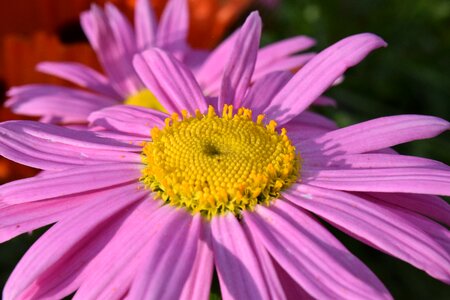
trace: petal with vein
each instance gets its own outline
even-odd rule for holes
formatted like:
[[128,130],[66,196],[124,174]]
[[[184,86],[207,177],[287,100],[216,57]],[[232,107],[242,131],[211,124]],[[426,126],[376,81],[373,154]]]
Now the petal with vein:
[[300,145],[302,153],[309,153],[314,152],[323,155],[351,154],[368,152],[377,150],[416,140],[430,138],[450,129],[450,123],[442,119],[436,117],[421,115],[397,115],[399,116],[382,117],[332,131],[316,138],[304,141]]
[[88,120],[91,126],[98,126],[104,129],[114,131],[118,131],[123,133],[127,133],[135,135],[139,135],[146,138],[149,138],[151,129],[156,126],[161,127],[165,125],[164,120],[169,116],[166,114],[158,111],[137,106],[125,105],[118,105],[96,111],[89,116]]
[[285,201],[279,200],[269,208],[259,206],[254,213],[244,213],[244,219],[249,228],[255,234],[278,264],[291,275],[294,280],[307,292],[315,298],[324,299],[391,299],[390,295],[383,285],[367,267],[353,255],[335,238],[316,221],[303,212]]
[[237,219],[231,214],[214,217],[211,221],[212,237],[212,241],[215,258],[215,262],[220,284],[223,299],[270,299],[270,294],[265,282],[263,273],[250,243]]
[[137,46],[139,51],[142,51],[154,45],[155,44],[157,23],[156,17],[152,7],[148,0],[137,0],[135,6],[135,18],[136,40]]
[[41,72],[59,77],[74,83],[80,86],[110,97],[116,99],[120,99],[120,95],[111,87],[107,78],[93,69],[80,63],[72,62],[41,62],[36,67],[37,70]]
[[147,254],[147,258],[144,262],[137,275],[130,290],[129,297],[132,299],[179,299],[186,281],[192,269],[197,252],[197,248],[201,227],[202,217],[199,215],[193,217],[184,210],[176,210],[172,208],[174,212],[170,221],[165,224],[158,232],[153,239],[153,246]]
[[191,71],[184,65],[171,55],[157,48],[153,48],[135,56],[133,63],[138,73],[145,84],[151,92],[155,95],[158,100],[169,113],[175,112],[181,114],[182,109],[185,109],[192,114],[195,114],[195,110],[198,109],[202,112],[207,111],[207,104],[202,92]]
[[405,261],[425,271],[432,276],[448,283],[450,282],[450,240],[447,230],[436,223],[426,221],[429,230],[433,231],[434,235],[446,240],[446,247],[444,247],[429,234],[421,228],[420,224],[413,221],[421,217],[409,217],[407,213],[401,214],[399,209],[392,209],[344,192],[334,191],[303,185],[297,185],[295,189],[288,190],[283,196],[294,203],[322,217],[331,223],[343,229],[364,242]]
[[49,116],[56,117],[65,122],[85,122],[88,115],[94,111],[109,106],[117,104],[117,100],[106,96],[85,91],[66,87],[41,84],[32,84],[24,86],[14,87],[8,91],[9,98],[5,105],[16,113],[31,116]]
[[113,236],[117,227],[130,212],[126,208],[142,199],[144,193],[134,191],[118,189],[115,195],[109,195],[105,198],[91,199],[90,203],[79,208],[76,213],[72,214],[71,218],[67,218],[59,222],[51,228],[31,247],[18,264],[6,284],[3,294],[5,299],[16,299],[29,296],[43,294],[61,293],[60,298],[73,292],[77,288],[80,273],[84,267],[105,245]]
[[240,107],[246,93],[249,87],[254,69],[261,36],[262,25],[258,12],[252,12],[240,30],[233,49],[224,71],[219,98],[219,109],[222,109],[223,105],[227,104],[231,104],[235,107]]
[[0,196],[3,203],[12,204],[17,204],[36,201],[63,196],[98,190],[131,182],[136,182],[135,188],[139,188],[139,183],[141,164],[115,164],[107,164],[77,167],[60,171],[48,172],[43,176],[32,177],[14,181],[8,183],[0,186]]
[[274,119],[281,124],[285,123],[300,113],[305,109],[316,99],[320,96],[349,68],[357,64],[374,49],[387,45],[382,39],[375,35],[367,33],[364,33],[348,37],[338,42],[319,53],[297,72],[291,81],[280,91],[271,104],[265,111],[270,119]]
[[61,170],[79,165],[98,164],[108,162],[139,162],[139,154],[132,151],[140,151],[141,147],[128,144],[105,138],[98,137],[94,132],[74,130],[52,125],[29,121],[9,121],[0,124],[0,155],[17,162],[41,169],[54,170]]

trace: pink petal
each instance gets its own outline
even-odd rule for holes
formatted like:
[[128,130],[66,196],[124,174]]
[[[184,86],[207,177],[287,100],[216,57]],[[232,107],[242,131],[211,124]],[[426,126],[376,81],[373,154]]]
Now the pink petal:
[[[83,194],[78,194],[49,199],[40,199],[34,202],[27,201],[19,204],[10,205],[0,202],[0,243],[7,241],[19,235],[56,222],[72,214],[74,210],[88,202],[90,198]],[[109,189],[107,190],[101,190],[97,192],[90,192],[90,196],[93,198],[112,196],[117,190]],[[119,189],[129,189],[131,186],[124,186]],[[137,186],[133,182],[133,187]]]
[[148,135],[144,137],[144,136],[139,134],[119,133],[121,132],[114,130],[116,129],[109,130],[105,130],[103,127],[99,126],[100,127],[90,127],[90,130],[95,132],[97,136],[124,142],[136,145],[142,145],[143,142],[147,142],[149,141],[149,137]]
[[179,299],[186,281],[192,268],[197,251],[197,246],[201,228],[202,217],[199,215],[193,217],[186,211],[173,209],[175,213],[169,222],[163,225],[153,239],[153,246],[147,254],[148,256],[136,277],[130,290],[129,297],[132,299]]
[[196,73],[195,71],[195,76],[200,84],[205,94],[209,96],[217,96],[220,86],[224,69],[229,59],[230,54],[235,46],[236,41],[240,30],[236,30],[213,50],[206,59],[202,65]]
[[41,72],[59,77],[74,83],[89,90],[91,90],[112,98],[122,100],[115,90],[111,87],[107,78],[93,69],[85,65],[74,62],[41,62],[36,67],[37,70]]
[[292,78],[292,74],[287,71],[280,71],[267,74],[260,79],[255,82],[250,88],[241,105],[243,107],[250,108],[253,112],[253,116],[258,116],[269,104],[273,98],[284,85]]
[[186,0],[169,0],[162,14],[157,31],[157,35],[156,46],[173,51],[181,51],[185,50],[189,26],[189,19],[188,4]]
[[123,295],[127,293],[139,269],[146,260],[149,252],[155,246],[153,238],[159,231],[171,218],[174,209],[168,206],[158,207],[158,203],[151,198],[141,202],[138,206],[123,223],[111,240],[94,259],[90,261],[88,265],[83,272],[84,277],[80,287],[75,295],[74,300],[79,299],[123,299]]
[[6,106],[16,113],[31,116],[43,116],[58,117],[64,122],[85,122],[89,114],[94,111],[104,107],[117,104],[117,100],[105,96],[81,90],[59,86],[38,84],[34,85],[27,85],[13,88],[8,91],[8,96],[11,98],[6,102]]
[[121,51],[127,55],[127,60],[131,61],[132,57],[138,50],[136,44],[136,40],[133,28],[126,17],[111,3],[106,3],[105,7],[106,15],[109,24],[115,39],[117,46],[122,48]]
[[0,187],[0,196],[3,203],[12,204],[17,204],[36,201],[101,189],[121,184],[132,182],[136,183],[135,187],[139,188],[139,179],[141,175],[140,169],[142,168],[141,164],[115,164],[105,164],[72,168],[60,171],[48,172],[43,176],[32,177],[14,181],[5,184]]
[[23,164],[42,169],[60,170],[78,165],[97,164],[104,162],[139,162],[139,154],[130,151],[140,151],[141,147],[123,143],[110,139],[100,138],[91,132],[74,130],[52,125],[29,121],[8,121],[0,124],[0,154],[5,157]]
[[251,81],[254,68],[261,35],[261,20],[257,12],[252,12],[240,30],[236,42],[224,71],[219,98],[219,110],[223,107],[224,104],[231,104],[236,107],[240,107]]
[[209,222],[202,222],[200,231],[200,235],[197,246],[197,252],[191,272],[184,285],[182,293],[179,299],[187,300],[194,299],[209,299],[213,275],[214,263],[211,241]]
[[92,4],[91,10],[81,14],[81,25],[89,41],[96,53],[103,67],[111,81],[111,84],[114,88],[124,99],[129,96],[139,92],[143,87],[131,64],[131,57],[126,48],[120,41],[116,40],[119,28],[113,29],[110,24],[116,20],[110,20],[100,8]]
[[439,167],[435,168],[431,167],[395,167],[391,168],[387,167],[366,168],[354,168],[347,166],[334,169],[314,168],[305,165],[301,173],[302,181],[314,186],[337,190],[354,191],[381,192],[392,192],[446,195],[450,195],[450,169],[444,170]]
[[334,121],[319,114],[311,111],[304,111],[299,115],[292,119],[292,120],[285,124],[286,129],[289,128],[294,127],[299,124],[301,124],[313,126],[327,130],[334,130],[338,127]]
[[271,72],[282,71],[288,71],[293,72],[302,67],[316,55],[316,53],[303,53],[301,54],[284,57],[268,65],[263,68],[255,69],[252,79],[253,81],[259,79],[263,76]]
[[[294,143],[299,143],[299,141],[315,137],[326,133],[337,128],[337,126],[335,122],[319,114],[309,111],[304,111],[299,115],[292,119],[282,126],[287,130],[288,135]],[[303,154],[303,147],[297,147],[301,154]]]
[[302,51],[311,47],[315,45],[315,40],[309,37],[305,36],[295,36],[268,45],[264,47],[259,50],[256,64],[255,69],[258,70],[262,70],[279,60],[290,56],[298,52]]
[[293,79],[280,91],[271,104],[265,111],[270,119],[275,119],[281,124],[285,123],[300,113],[306,108],[325,91],[349,68],[357,64],[369,53],[374,49],[387,45],[384,41],[377,36],[372,34],[364,33],[346,38],[329,47],[317,55],[296,73]]
[[265,284],[270,294],[270,299],[286,299],[285,291],[283,290],[284,282],[279,278],[278,273],[275,267],[272,259],[267,251],[264,247],[262,243],[254,238],[248,228],[249,227],[244,227],[244,230],[249,241],[251,245],[256,258],[257,258],[259,264],[265,280]]
[[390,299],[389,293],[371,271],[355,257],[343,247],[341,243],[336,239],[317,222],[306,214],[282,200],[279,200],[269,208],[259,206],[254,213],[244,213],[244,219],[250,230],[264,245],[271,255],[283,269],[314,298],[325,299]]
[[171,55],[155,48],[147,51],[135,56],[134,63],[136,70],[145,84],[151,92],[155,95],[158,100],[169,113],[175,112],[180,113],[184,109],[195,115],[195,109],[200,109],[201,112],[205,112],[207,109],[206,101],[199,86],[190,70]]
[[398,115],[400,116],[383,117],[364,122],[333,131],[313,139],[302,142],[300,148],[302,153],[311,153],[313,152],[328,156],[330,155],[360,153],[386,148],[403,143],[420,139],[430,138],[450,129],[450,123],[437,117],[417,115]]
[[[400,209],[394,209],[373,203],[347,193],[317,188],[305,185],[298,185],[285,193],[284,197],[296,204],[315,213],[335,225],[351,233],[354,237],[396,257],[406,261],[428,273],[432,276],[448,283],[450,282],[450,237],[446,229],[435,223],[430,222],[417,216],[410,216],[406,213],[400,213]],[[432,236],[422,229],[419,223],[415,223],[416,219],[423,220],[435,236],[439,236],[446,240],[446,248],[434,240]]]
[[410,194],[402,194],[380,193],[364,193],[385,203],[388,203],[420,214],[443,223],[448,226],[450,226],[450,205],[446,201],[439,197],[430,195]]
[[351,169],[396,168],[422,168],[420,167],[428,168],[432,168],[446,170],[450,170],[448,166],[441,162],[425,158],[395,154],[373,153],[340,155],[329,157],[324,157],[311,153],[305,153],[303,156],[303,166],[307,166],[311,169],[327,169],[331,170],[342,169]]
[[249,241],[239,223],[232,213],[224,216],[216,216],[211,221],[213,249],[215,256],[215,262],[220,284],[223,299],[270,299],[270,294],[266,285],[261,268]]
[[140,51],[142,51],[154,45],[155,44],[157,23],[156,17],[151,5],[148,0],[137,0],[135,6],[134,16],[135,20],[136,40],[137,46]]
[[135,135],[139,135],[148,139],[150,136],[150,131],[154,126],[162,127],[165,125],[164,121],[168,116],[167,114],[154,110],[136,106],[126,105],[118,105],[99,110],[91,114],[88,119],[91,126],[97,126],[109,130],[132,134]]
[[113,236],[116,228],[131,210],[125,209],[142,198],[144,193],[133,190],[130,194],[130,190],[124,191],[119,189],[117,194],[112,197],[90,199],[90,203],[81,207],[68,218],[59,222],[46,232],[28,251],[18,264],[6,284],[3,295],[5,299],[14,299],[30,297],[34,295],[46,295],[61,298],[73,292],[77,286],[77,279],[83,268],[105,245]]

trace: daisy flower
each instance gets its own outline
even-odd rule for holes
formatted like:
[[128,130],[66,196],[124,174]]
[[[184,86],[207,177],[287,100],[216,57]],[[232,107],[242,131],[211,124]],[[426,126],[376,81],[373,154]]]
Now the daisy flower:
[[[210,96],[215,96],[219,89],[224,66],[235,42],[237,33],[233,34],[209,55],[204,51],[191,50],[187,43],[188,25],[189,20],[187,0],[169,0],[158,24],[147,0],[138,0],[135,11],[135,30],[122,13],[112,4],[107,5],[104,11],[94,4],[91,10],[81,14],[81,22],[83,29],[105,72],[106,76],[82,64],[62,62],[45,62],[38,65],[37,69],[42,72],[60,77],[76,84],[85,89],[78,89],[53,85],[35,84],[11,88],[8,93],[9,99],[6,103],[15,113],[42,117],[42,121],[66,124],[75,123],[85,123],[88,115],[92,112],[108,106],[123,104],[139,105],[163,111],[165,109],[143,83],[134,69],[132,63],[133,55],[150,47],[158,47],[172,54],[195,71],[197,78],[205,92]],[[313,45],[314,41],[306,36],[299,36],[269,45],[259,51],[253,81],[274,70],[289,70],[303,65],[314,54],[294,54]]]
[[147,50],[134,59],[137,72],[148,89],[152,90],[169,113],[131,106],[116,106],[91,114],[90,121],[95,126],[102,126],[123,136],[128,134],[130,142],[97,136],[99,132],[81,131],[30,121],[11,121],[0,124],[0,153],[9,159],[44,170],[39,176],[9,183],[0,187],[0,240],[5,241],[19,234],[56,222],[29,250],[15,268],[3,291],[3,299],[58,299],[75,292],[74,299],[208,299],[213,273],[217,273],[223,299],[281,299],[304,298],[335,299],[391,299],[390,294],[373,273],[320,224],[320,218],[365,243],[411,264],[444,282],[450,282],[449,233],[439,222],[450,224],[450,207],[434,194],[450,196],[450,168],[438,161],[395,154],[386,148],[409,141],[433,137],[450,128],[449,122],[432,116],[406,115],[380,118],[344,128],[315,134],[307,137],[300,132],[309,129],[296,118],[349,68],[357,64],[372,50],[385,46],[384,41],[372,34],[360,34],[343,39],[317,55],[289,80],[278,85],[249,85],[257,54],[259,18],[253,13],[243,27],[224,74],[217,106],[211,107],[189,68],[169,54],[157,49]]

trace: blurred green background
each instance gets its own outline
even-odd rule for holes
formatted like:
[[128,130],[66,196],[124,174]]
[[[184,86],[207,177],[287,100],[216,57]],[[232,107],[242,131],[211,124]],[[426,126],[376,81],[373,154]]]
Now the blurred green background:
[[[318,43],[315,49],[317,51],[349,35],[362,32],[373,32],[384,38],[390,45],[386,48],[377,50],[360,64],[347,72],[345,82],[331,90],[326,94],[338,100],[338,109],[328,108],[319,110],[343,126],[382,116],[400,114],[426,114],[438,116],[450,121],[450,0],[350,0],[332,1],[282,0],[280,6],[275,9],[261,8],[264,25],[263,44],[271,42],[294,35],[303,34],[316,38]],[[448,286],[430,277],[409,265],[355,241],[340,232],[330,228],[343,243],[372,269],[397,299],[450,299],[450,290]],[[431,140],[413,142],[396,148],[402,153],[432,158],[450,164],[450,134],[446,133]],[[0,289],[16,263],[38,234],[24,235],[0,246]]]

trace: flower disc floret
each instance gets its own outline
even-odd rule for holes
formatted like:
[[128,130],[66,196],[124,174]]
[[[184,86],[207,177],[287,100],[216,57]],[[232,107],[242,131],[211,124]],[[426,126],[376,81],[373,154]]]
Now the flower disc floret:
[[218,116],[211,105],[206,115],[197,111],[194,117],[183,111],[182,116],[175,114],[166,120],[164,128],[153,128],[151,132],[152,141],[144,143],[142,155],[144,164],[141,180],[146,187],[150,189],[166,203],[178,207],[184,207],[193,214],[199,213],[209,219],[216,215],[230,212],[239,217],[244,210],[253,210],[257,204],[269,205],[271,201],[279,196],[281,191],[297,180],[300,166],[300,158],[288,137],[284,128],[278,133],[275,121],[270,121],[267,125],[263,123],[264,116],[260,115],[253,122],[251,110],[242,108],[233,114],[233,107],[225,105],[222,116]]

